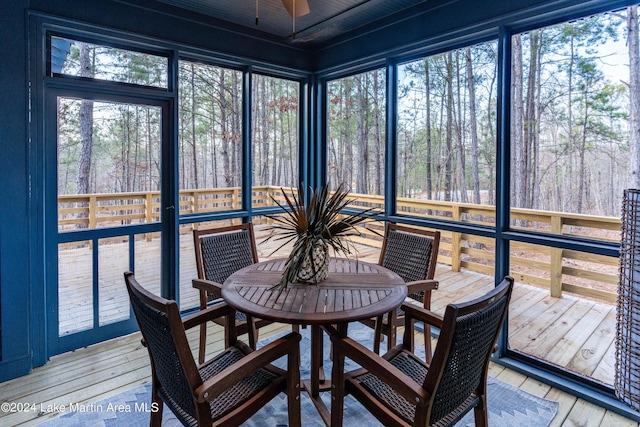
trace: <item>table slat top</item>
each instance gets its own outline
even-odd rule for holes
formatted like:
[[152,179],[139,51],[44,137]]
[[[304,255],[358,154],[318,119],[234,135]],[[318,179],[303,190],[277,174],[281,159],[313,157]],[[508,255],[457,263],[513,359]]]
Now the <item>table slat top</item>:
[[279,282],[286,260],[280,259],[267,261],[251,265],[231,275],[224,284],[222,294],[224,298],[232,307],[260,318],[291,323],[310,324],[321,324],[347,322],[369,318],[393,310],[403,302],[407,294],[406,285],[398,275],[387,269],[378,265],[354,260],[332,258],[329,267],[329,278],[317,285],[290,283],[286,289],[271,289]]

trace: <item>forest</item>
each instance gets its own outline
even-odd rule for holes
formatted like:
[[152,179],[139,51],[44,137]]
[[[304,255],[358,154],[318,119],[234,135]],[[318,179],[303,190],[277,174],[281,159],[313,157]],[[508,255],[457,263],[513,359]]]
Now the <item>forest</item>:
[[[619,216],[623,188],[639,186],[638,173],[640,90],[637,7],[534,30],[512,36],[510,101],[511,205],[515,207],[609,216]],[[398,64],[398,79],[396,153],[398,197],[490,205],[495,204],[498,92],[497,40],[437,54]],[[298,176],[299,106],[300,84],[295,81],[252,73],[250,94],[243,93],[243,72],[234,69],[183,59],[179,60],[178,115],[179,188],[184,189],[240,187],[242,172],[243,98],[250,95],[252,185],[295,186]],[[159,190],[162,117],[160,107],[60,97],[58,101],[58,195]],[[384,195],[386,107],[386,74],[383,68],[327,82],[327,179],[333,187],[344,182],[354,193]],[[61,74],[167,88],[168,62],[165,57],[72,41],[61,69]]]

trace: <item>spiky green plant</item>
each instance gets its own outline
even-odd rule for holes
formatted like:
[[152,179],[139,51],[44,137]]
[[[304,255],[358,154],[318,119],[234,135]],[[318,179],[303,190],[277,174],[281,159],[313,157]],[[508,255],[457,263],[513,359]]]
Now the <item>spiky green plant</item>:
[[[272,200],[283,210],[283,214],[271,215],[265,215],[276,223],[268,228],[272,232],[265,241],[273,240],[283,242],[273,253],[293,242],[293,247],[285,265],[285,269],[281,279],[275,287],[280,288],[286,287],[288,283],[296,281],[297,275],[306,259],[311,257],[314,246],[320,242],[333,249],[335,253],[348,256],[355,248],[349,237],[360,235],[356,225],[372,220],[379,212],[376,208],[371,208],[351,214],[342,213],[343,209],[356,200],[348,197],[348,191],[341,185],[331,194],[327,185],[312,190],[309,203],[305,203],[304,194],[304,188],[301,183],[298,189],[297,197],[294,193],[290,198],[281,188],[285,202],[280,204],[272,195]],[[311,263],[316,275],[315,264]]]

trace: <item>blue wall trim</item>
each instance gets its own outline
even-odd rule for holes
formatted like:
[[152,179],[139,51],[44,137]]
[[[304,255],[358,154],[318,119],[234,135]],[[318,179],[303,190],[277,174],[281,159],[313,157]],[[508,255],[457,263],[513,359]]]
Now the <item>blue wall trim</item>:
[[27,354],[23,355],[17,356],[11,359],[4,359],[0,364],[0,382],[4,382],[17,377],[28,374],[32,368],[32,359],[31,354]]

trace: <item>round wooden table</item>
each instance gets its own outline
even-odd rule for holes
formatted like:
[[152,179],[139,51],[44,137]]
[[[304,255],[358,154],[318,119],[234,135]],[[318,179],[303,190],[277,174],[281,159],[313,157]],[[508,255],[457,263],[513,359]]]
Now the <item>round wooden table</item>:
[[330,381],[325,381],[322,368],[323,354],[323,325],[345,325],[351,322],[375,317],[394,310],[401,305],[407,295],[407,287],[403,280],[395,273],[379,265],[360,261],[337,258],[331,258],[329,268],[329,275],[326,280],[316,285],[302,284],[289,284],[286,289],[271,289],[279,282],[287,259],[270,260],[248,266],[232,274],[223,284],[222,295],[225,301],[233,308],[259,318],[285,323],[311,325],[311,378],[302,382],[325,422],[329,426],[330,414],[319,396],[319,392],[330,388]]

